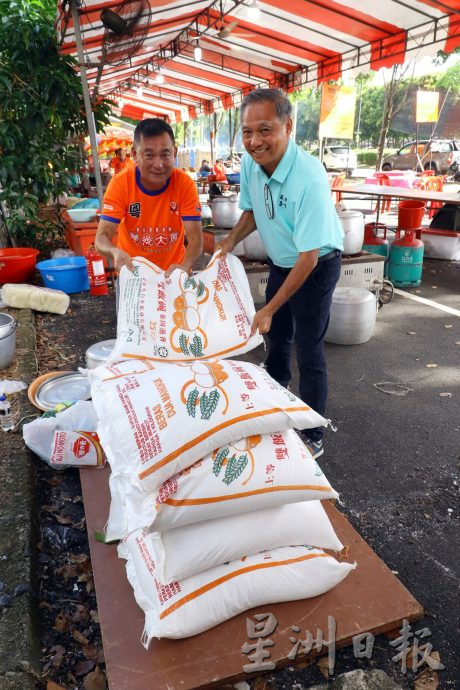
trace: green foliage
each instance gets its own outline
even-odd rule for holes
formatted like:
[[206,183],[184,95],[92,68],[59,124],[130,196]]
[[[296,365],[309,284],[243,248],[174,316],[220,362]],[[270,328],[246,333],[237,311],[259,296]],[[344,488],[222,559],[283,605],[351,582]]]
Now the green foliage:
[[457,102],[460,98],[460,61],[458,63],[450,68],[443,74],[438,78],[436,85],[436,89],[450,89],[453,93]]
[[[15,0],[8,3],[0,2],[0,153],[1,157],[0,176],[0,201],[5,202],[10,213],[6,223],[10,236],[28,244],[43,238],[43,228],[37,227],[40,207],[46,203],[50,197],[55,198],[68,189],[67,173],[75,168],[78,155],[77,139],[87,134],[81,83],[74,59],[59,53],[54,27],[56,4],[50,0]],[[101,100],[95,110],[96,122],[101,125],[107,124],[111,108],[109,101]],[[46,221],[44,234],[49,238],[49,225],[53,221]]]

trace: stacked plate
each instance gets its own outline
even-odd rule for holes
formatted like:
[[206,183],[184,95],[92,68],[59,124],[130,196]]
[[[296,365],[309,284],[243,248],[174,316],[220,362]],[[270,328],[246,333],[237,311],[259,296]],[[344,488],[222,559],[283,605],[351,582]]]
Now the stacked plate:
[[90,384],[88,379],[83,375],[75,371],[53,371],[38,377],[30,385],[28,389],[28,396],[30,401],[34,406],[43,411],[53,410],[57,405],[65,403],[73,403],[79,400],[89,400],[91,397]]

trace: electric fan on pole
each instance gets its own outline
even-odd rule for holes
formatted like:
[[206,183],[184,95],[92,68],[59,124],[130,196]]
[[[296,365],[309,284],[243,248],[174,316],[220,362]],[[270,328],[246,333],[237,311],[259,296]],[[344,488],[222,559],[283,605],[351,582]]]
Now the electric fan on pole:
[[116,65],[122,64],[130,60],[141,48],[147,36],[151,19],[151,10],[149,0],[125,0],[116,10],[103,9],[100,15],[100,19],[105,29],[103,41],[103,46],[92,96],[92,101],[95,101],[100,81],[105,64]]

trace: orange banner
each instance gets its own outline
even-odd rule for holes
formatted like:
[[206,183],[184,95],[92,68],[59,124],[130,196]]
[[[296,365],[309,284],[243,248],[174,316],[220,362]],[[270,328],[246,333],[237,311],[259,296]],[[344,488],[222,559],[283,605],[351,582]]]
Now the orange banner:
[[319,137],[325,137],[347,139],[353,139],[354,122],[356,103],[356,91],[355,87],[323,84],[322,87],[319,133]]

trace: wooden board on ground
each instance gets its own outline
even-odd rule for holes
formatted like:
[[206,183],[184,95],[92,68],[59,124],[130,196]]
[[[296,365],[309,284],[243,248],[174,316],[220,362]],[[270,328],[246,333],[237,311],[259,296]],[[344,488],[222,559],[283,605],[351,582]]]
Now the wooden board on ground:
[[[251,678],[242,668],[251,662],[241,649],[245,643],[254,644],[257,640],[248,638],[246,619],[254,621],[253,614],[272,613],[278,622],[276,630],[268,636],[275,644],[265,649],[271,654],[265,661],[276,663],[276,668],[301,662],[316,654],[302,655],[302,646],[294,661],[287,657],[294,646],[289,637],[304,641],[308,629],[316,639],[318,630],[322,631],[324,640],[329,640],[328,616],[334,617],[337,625],[336,647],[350,645],[354,636],[366,632],[377,634],[397,628],[404,617],[410,622],[424,615],[421,606],[330,502],[325,501],[325,507],[341,541],[349,547],[347,560],[358,563],[358,567],[336,588],[322,596],[304,600],[263,606],[243,613],[202,634],[182,640],[153,640],[147,652],[141,644],[144,616],[137,604],[125,574],[125,562],[118,558],[115,545],[106,545],[95,540],[94,531],[102,532],[107,519],[110,499],[108,486],[109,470],[107,466],[103,470],[85,469],[80,472],[106,664],[110,690],[152,690],[213,688],[224,683]],[[297,626],[301,632],[293,632],[292,626]],[[322,653],[328,653],[325,646]]]

